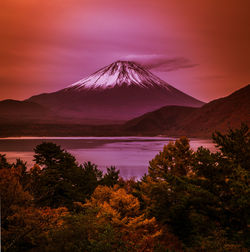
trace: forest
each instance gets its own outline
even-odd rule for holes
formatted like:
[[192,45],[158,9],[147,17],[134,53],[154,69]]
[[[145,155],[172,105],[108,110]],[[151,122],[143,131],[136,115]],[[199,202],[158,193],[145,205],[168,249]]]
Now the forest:
[[243,123],[239,129],[229,129],[226,133],[214,132],[212,138],[217,147],[218,152],[214,153],[205,148],[201,147],[194,151],[190,147],[188,138],[182,137],[177,140],[166,145],[149,163],[147,174],[138,180],[132,178],[126,180],[119,176],[119,171],[114,167],[108,167],[105,173],[98,169],[96,165],[88,161],[82,164],[78,163],[73,155],[52,142],[44,142],[34,148],[34,165],[31,169],[27,168],[25,161],[19,159],[14,163],[9,163],[4,154],[0,155],[1,230],[1,244],[3,252],[14,251],[53,251],[58,252],[91,251],[95,252],[126,251],[154,251],[158,252],[187,251],[247,251],[250,247],[249,218],[250,208],[250,136],[249,127]]

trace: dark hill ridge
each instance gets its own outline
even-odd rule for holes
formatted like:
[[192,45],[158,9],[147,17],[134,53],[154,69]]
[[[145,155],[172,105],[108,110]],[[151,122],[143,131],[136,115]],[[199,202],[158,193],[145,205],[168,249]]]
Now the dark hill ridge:
[[21,122],[29,122],[31,123],[37,121],[35,122],[40,122],[44,121],[44,118],[51,119],[52,121],[53,117],[53,113],[48,109],[40,105],[33,102],[25,101],[20,101],[8,99],[6,100],[0,101],[0,123]]
[[137,64],[132,62],[122,61],[117,61],[110,65],[101,69],[90,76],[75,83],[66,88],[53,93],[43,94],[32,97],[28,100],[49,108],[59,116],[67,118],[73,123],[79,123],[87,120],[90,124],[97,120],[102,120],[106,122],[123,122],[166,105],[173,105],[199,107],[203,105],[204,103],[178,90],[157,77]]
[[155,132],[157,129],[159,135],[162,131],[170,130],[184,120],[187,120],[191,113],[198,109],[198,108],[187,107],[183,106],[166,106],[158,110],[151,112],[145,114],[137,118],[133,119],[129,121],[125,124],[126,129],[134,132],[138,134],[141,132]]
[[[185,135],[189,137],[210,137],[212,132],[216,130],[225,131],[230,127],[238,127],[243,120],[249,124],[250,120],[250,85],[247,86],[226,97],[212,101],[200,108],[187,107],[183,106],[166,106],[152,112],[147,113],[128,122],[122,125],[95,125],[79,123],[67,123],[59,118],[54,116],[50,111],[39,105],[31,102],[24,102],[9,100],[0,102],[0,136],[4,137],[11,136],[26,136],[30,135],[37,136],[110,136],[153,135],[166,135],[171,137]],[[50,118],[50,120],[46,120],[43,118]],[[37,115],[34,120],[34,113]]]
[[193,131],[198,132],[202,135],[206,135],[210,133],[215,130],[224,131],[229,127],[236,128],[234,127],[239,127],[241,122],[250,122],[250,85],[248,84],[247,86],[237,91],[226,97],[212,101],[205,105],[191,116],[182,126],[190,136]]
[[250,85],[249,85],[237,91],[226,97],[211,101],[200,108],[195,108],[166,106],[160,109],[129,121],[125,125],[126,132],[133,132],[136,134],[148,134],[155,135],[159,134],[176,135],[186,135],[190,137],[209,137],[214,130],[224,131],[230,127],[234,128],[239,126],[241,122],[247,122],[249,125],[250,119]]

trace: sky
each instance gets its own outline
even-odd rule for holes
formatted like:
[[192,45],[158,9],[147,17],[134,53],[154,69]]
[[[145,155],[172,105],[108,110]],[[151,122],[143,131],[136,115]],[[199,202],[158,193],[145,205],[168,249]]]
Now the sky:
[[0,47],[0,100],[7,99],[14,99],[23,100],[37,94],[57,91],[91,74],[101,68],[118,60],[131,60],[139,63],[171,85],[192,96],[206,102],[225,96],[250,83],[250,21],[249,17],[250,1],[242,0],[136,0],[0,0],[0,28],[1,32]]

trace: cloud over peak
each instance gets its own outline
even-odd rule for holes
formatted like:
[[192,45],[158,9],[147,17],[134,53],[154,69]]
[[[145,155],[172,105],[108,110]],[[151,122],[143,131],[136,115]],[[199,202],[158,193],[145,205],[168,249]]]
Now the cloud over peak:
[[147,69],[153,69],[156,71],[162,72],[166,72],[173,71],[185,68],[190,68],[194,67],[198,65],[193,63],[188,59],[184,57],[167,57],[166,55],[154,54],[137,54],[139,55],[133,54],[135,55],[129,55],[124,58],[124,59],[133,61],[138,63]]

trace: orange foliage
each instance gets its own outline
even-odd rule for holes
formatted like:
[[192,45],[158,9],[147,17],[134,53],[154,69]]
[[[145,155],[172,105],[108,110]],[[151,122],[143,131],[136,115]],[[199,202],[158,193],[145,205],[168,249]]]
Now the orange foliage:
[[4,249],[9,249],[13,247],[18,243],[23,242],[30,243],[35,246],[36,244],[42,236],[46,236],[46,234],[49,230],[58,226],[62,225],[62,217],[66,215],[68,212],[66,208],[51,209],[49,208],[39,209],[34,207],[32,203],[33,197],[28,191],[25,191],[20,183],[21,169],[12,167],[14,168],[6,168],[0,169],[0,180],[1,208],[2,214],[1,218],[2,224],[1,228],[2,234],[2,240],[4,245]]
[[83,206],[88,209],[97,209],[96,219],[100,223],[110,223],[113,227],[117,229],[117,232],[121,232],[122,236],[122,240],[128,245],[128,247],[134,251],[152,251],[155,246],[160,243],[160,238],[163,237],[163,233],[161,229],[158,225],[155,218],[146,219],[145,215],[140,213],[140,204],[137,198],[130,194],[129,194],[122,188],[114,187],[116,188],[111,188],[104,186],[98,186],[94,192],[90,200]]

